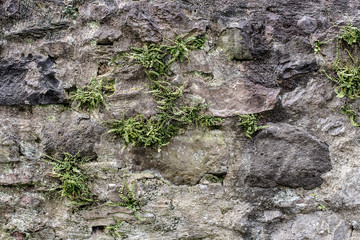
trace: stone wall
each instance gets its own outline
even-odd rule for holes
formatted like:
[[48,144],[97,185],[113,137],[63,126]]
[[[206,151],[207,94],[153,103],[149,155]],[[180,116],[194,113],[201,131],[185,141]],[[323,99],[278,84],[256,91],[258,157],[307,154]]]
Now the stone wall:
[[[359,128],[352,125],[347,116],[340,114],[338,108],[346,103],[345,98],[337,98],[334,92],[334,84],[320,69],[330,67],[336,56],[336,41],[326,44],[320,54],[314,54],[313,43],[319,39],[329,39],[337,34],[340,26],[348,25],[350,19],[355,26],[360,25],[360,3],[355,0],[277,0],[179,0],[167,1],[93,0],[73,2],[73,13],[66,15],[63,11],[68,3],[58,0],[0,0],[0,239],[114,239],[106,228],[121,220],[118,239],[164,240],[179,239],[228,240],[247,239],[335,239],[360,239],[360,195]],[[184,101],[200,100],[210,105],[206,112],[223,119],[221,127],[203,128],[190,125],[161,150],[125,145],[122,140],[109,133],[103,122],[141,113],[148,118],[159,110],[148,88],[149,81],[142,66],[134,64],[113,67],[108,64],[112,57],[130,51],[132,46],[142,47],[146,42],[159,44],[182,34],[207,37],[203,50],[190,51],[187,60],[172,64],[169,81],[175,84],[185,84]],[[89,176],[89,184],[94,200],[91,204],[74,205],[69,198],[60,195],[59,180],[52,172],[52,165],[43,160],[44,154],[59,157],[65,152],[90,157],[91,161],[81,165],[81,170]],[[72,90],[86,86],[93,77],[114,79],[114,93],[105,96],[107,107],[103,105],[92,112],[77,108],[68,97]],[[238,125],[238,114],[262,113],[261,123],[269,126],[248,139]],[[122,201],[118,191],[126,182],[135,184],[138,217],[126,207],[107,204]],[[359,99],[353,105],[360,107]]]

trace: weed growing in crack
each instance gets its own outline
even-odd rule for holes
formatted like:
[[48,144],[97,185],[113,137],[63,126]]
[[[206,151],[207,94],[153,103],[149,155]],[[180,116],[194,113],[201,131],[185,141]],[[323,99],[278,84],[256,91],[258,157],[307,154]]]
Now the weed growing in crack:
[[360,126],[360,117],[358,113],[356,113],[356,111],[352,109],[351,105],[345,105],[347,106],[342,106],[340,107],[341,113],[348,116],[350,121],[353,126],[358,127]]
[[241,126],[244,132],[245,136],[252,138],[252,135],[256,132],[269,126],[260,126],[258,125],[260,120],[262,117],[261,115],[255,114],[242,114],[244,115],[239,115],[239,121],[238,125]]
[[68,4],[70,5],[65,6],[63,11],[62,11],[65,16],[66,17],[70,17],[74,19],[76,19],[77,18],[79,13],[78,12],[77,8],[72,4]]
[[90,84],[89,84],[83,88],[77,88],[77,90],[70,93],[70,100],[75,102],[76,104],[77,102],[76,108],[89,109],[90,112],[98,108],[102,103],[107,109],[107,106],[105,100],[105,94],[108,93],[112,94],[115,90],[114,87],[114,83],[102,78],[98,80],[96,78],[92,78]]
[[85,204],[89,204],[93,202],[92,194],[88,184],[89,177],[82,172],[80,166],[90,160],[90,158],[86,157],[81,158],[79,154],[73,155],[68,153],[64,153],[63,159],[58,159],[44,154],[45,158],[43,160],[53,166],[52,172],[53,176],[59,179],[61,183],[60,187],[60,191],[62,196],[67,197],[71,200],[73,204],[78,204],[82,205]]
[[145,220],[139,216],[137,209],[139,202],[136,198],[135,189],[135,181],[131,184],[128,183],[124,175],[123,179],[123,183],[121,187],[119,189],[119,196],[121,200],[120,202],[116,203],[107,203],[107,205],[112,206],[121,206],[125,207],[133,212],[137,219],[141,221]]
[[355,43],[360,44],[360,29],[357,27],[353,26],[351,22],[346,26],[342,27],[340,30],[340,34],[338,37],[338,39],[344,40],[348,45],[357,44]]
[[[354,26],[351,22],[347,25],[342,27],[337,37],[336,49],[336,58],[333,64],[333,73],[329,73],[324,70],[323,71],[328,78],[337,84],[334,90],[338,98],[343,98],[345,97],[352,100],[360,97],[360,67],[357,59],[354,58],[346,47],[351,47],[354,45],[360,48],[360,28]],[[341,113],[347,115],[354,126],[359,126],[359,122],[357,120],[358,117],[355,111],[351,109],[350,105],[341,107]],[[320,43],[325,44],[329,42],[331,39],[325,42],[315,41],[315,52]],[[343,59],[341,53],[345,51],[348,58]]]
[[351,61],[346,63],[342,63],[339,58],[334,62],[333,67],[336,74],[335,76],[329,74],[324,71],[327,77],[338,85],[335,89],[335,93],[336,93],[338,98],[349,97],[347,98],[354,99],[360,97],[360,67],[356,63],[355,59],[352,56],[348,50],[346,50]]
[[159,151],[170,142],[171,138],[176,135],[189,124],[194,124],[197,126],[206,127],[215,126],[221,124],[222,119],[210,115],[206,115],[199,113],[203,110],[207,109],[207,105],[198,103],[188,106],[180,103],[185,85],[177,86],[172,86],[168,80],[170,75],[169,70],[173,62],[178,61],[182,62],[184,58],[188,59],[188,51],[203,48],[205,43],[205,36],[195,37],[193,36],[185,38],[185,34],[175,38],[172,45],[161,44],[163,45],[153,44],[146,45],[142,48],[132,48],[126,57],[143,66],[150,81],[150,92],[157,102],[159,111],[156,115],[146,118],[140,114],[134,117],[126,118],[105,122],[110,128],[108,132],[121,136],[125,144],[130,144],[134,146],[155,147]]
[[113,225],[107,226],[105,230],[105,233],[110,235],[115,238],[113,239],[119,238],[123,238],[123,234],[121,232],[121,228],[125,221],[116,220],[115,218],[115,224]]

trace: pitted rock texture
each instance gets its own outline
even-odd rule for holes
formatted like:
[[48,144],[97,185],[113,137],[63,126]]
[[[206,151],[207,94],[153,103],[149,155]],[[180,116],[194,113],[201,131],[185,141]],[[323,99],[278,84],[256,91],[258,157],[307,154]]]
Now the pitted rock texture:
[[[336,57],[336,40],[329,41],[318,54],[314,54],[313,44],[317,40],[332,39],[337,33],[339,26],[347,25],[350,19],[354,26],[360,26],[359,1],[261,0],[147,0],[134,1],[128,0],[0,0],[0,239],[44,239],[48,240],[114,239],[106,229],[117,221],[122,222],[117,239],[140,240],[179,240],[192,239],[215,240],[313,239],[360,240],[360,165],[359,161],[360,129],[351,125],[347,116],[341,115],[338,110],[347,100],[335,98],[333,82],[326,78],[321,69],[329,69]],[[114,57],[150,43],[168,43],[181,34],[207,37],[204,48],[190,52],[183,62],[174,62],[169,70],[169,83],[175,86],[185,85],[182,102],[188,104],[201,102],[210,106],[204,113],[222,117],[223,125],[213,128],[197,128],[191,125],[184,129],[159,151],[155,149],[127,146],[118,138],[109,133],[105,121],[143,114],[146,118],[155,115],[159,110],[149,88],[150,82],[143,67],[120,58],[117,65],[109,64]],[[52,171],[53,166],[42,160],[43,153],[60,158],[66,152],[92,158],[78,169],[89,176],[88,183],[95,201],[87,206],[74,205],[68,198],[59,196],[60,181]],[[106,105],[91,112],[76,108],[69,98],[70,91],[86,86],[93,77],[106,79],[114,83],[114,92],[105,96]],[[260,123],[268,126],[247,139],[238,123],[237,114],[258,113],[264,116]],[[122,201],[119,191],[125,185],[125,179],[134,189],[140,221],[128,207],[110,205]],[[72,4],[77,17],[67,16],[64,11],[67,4]],[[360,109],[360,100],[353,100],[352,105]],[[355,57],[358,51],[356,47],[350,50]]]

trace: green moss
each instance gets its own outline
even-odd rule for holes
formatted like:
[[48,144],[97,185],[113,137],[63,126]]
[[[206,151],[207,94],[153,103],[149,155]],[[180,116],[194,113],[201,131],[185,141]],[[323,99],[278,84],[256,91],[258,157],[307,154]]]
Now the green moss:
[[239,124],[237,125],[241,126],[244,132],[245,136],[252,138],[252,135],[256,132],[269,126],[260,126],[258,125],[260,120],[262,117],[261,115],[255,114],[242,114],[244,115],[239,115]]
[[76,19],[78,17],[78,13],[79,14],[77,9],[73,4],[69,4],[64,7],[63,13],[65,16],[66,17],[70,17],[74,19]]
[[122,59],[127,58],[134,62],[143,66],[150,81],[150,92],[155,99],[158,105],[158,113],[150,118],[146,118],[140,114],[134,117],[126,118],[105,122],[110,128],[108,132],[121,136],[125,144],[130,144],[134,146],[155,147],[159,151],[170,142],[171,138],[177,134],[189,124],[194,124],[201,127],[219,125],[222,119],[200,113],[208,107],[206,104],[194,103],[189,106],[181,103],[183,92],[185,85],[177,86],[171,85],[168,80],[170,76],[169,69],[174,61],[182,61],[188,58],[188,51],[203,48],[205,43],[205,36],[195,37],[193,36],[185,38],[183,34],[173,40],[171,45],[161,44],[163,45],[153,44],[146,45],[142,48],[137,48],[133,47],[129,53],[112,59],[111,63],[116,63],[118,59]]
[[212,183],[222,183],[225,177],[226,176],[216,176],[211,174],[207,174],[205,177],[205,179]]
[[44,154],[45,158],[43,160],[53,166],[52,172],[53,176],[59,179],[61,184],[60,187],[60,191],[62,196],[67,197],[75,204],[88,204],[93,202],[92,194],[90,189],[88,185],[88,181],[89,177],[82,172],[80,166],[91,159],[86,157],[81,158],[79,154],[73,155],[68,153],[64,153],[63,159],[58,159]]

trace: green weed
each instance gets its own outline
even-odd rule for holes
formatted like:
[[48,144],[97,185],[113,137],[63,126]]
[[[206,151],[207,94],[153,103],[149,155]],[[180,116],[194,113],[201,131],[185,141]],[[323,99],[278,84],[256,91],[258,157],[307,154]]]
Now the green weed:
[[192,36],[185,38],[186,34],[178,36],[177,36],[174,41],[169,40],[174,43],[172,44],[174,45],[166,46],[166,51],[170,54],[172,58],[170,60],[168,64],[170,64],[178,60],[182,63],[185,57],[190,63],[190,61],[188,57],[188,52],[192,50],[204,49],[203,48],[204,46],[206,41],[205,36],[202,36],[198,37]]
[[91,159],[86,157],[81,158],[79,154],[73,155],[68,153],[64,153],[64,159],[58,159],[44,154],[45,158],[43,160],[53,166],[52,172],[53,176],[59,179],[61,183],[61,195],[68,198],[75,204],[88,204],[93,202],[92,194],[90,189],[88,185],[88,181],[89,177],[82,173],[80,166]]
[[113,225],[107,226],[105,230],[105,233],[110,235],[115,238],[113,239],[119,238],[123,238],[123,236],[121,232],[120,233],[122,225],[126,222],[125,221],[115,220],[115,224]]
[[[142,48],[137,48],[133,47],[126,57],[143,66],[150,81],[150,91],[157,103],[158,112],[156,115],[146,118],[141,114],[134,117],[126,118],[106,122],[110,127],[109,133],[113,133],[122,137],[125,144],[130,144],[134,146],[151,146],[157,148],[159,152],[162,147],[168,145],[172,137],[179,133],[181,129],[190,124],[203,127],[215,126],[221,124],[222,120],[213,116],[201,114],[201,111],[206,109],[209,106],[202,104],[194,104],[191,106],[187,106],[180,103],[185,85],[179,86],[172,86],[168,80],[170,74],[169,70],[173,61],[183,61],[185,57],[188,60],[188,51],[198,49],[202,49],[205,43],[205,36],[195,37],[193,36],[185,38],[185,34],[177,37],[172,41],[173,45],[161,44],[163,45],[152,44],[146,45]],[[116,56],[111,62],[116,62]]]
[[346,26],[342,27],[340,30],[340,36],[339,34],[338,38],[345,41],[346,43],[350,45],[355,44],[360,44],[360,29],[357,27],[353,26],[351,22]]
[[[360,46],[360,28],[353,26],[351,22],[349,24],[341,28],[339,33],[337,37],[336,50],[337,48],[336,58],[333,64],[333,74],[327,73],[324,69],[323,71],[328,78],[337,84],[334,90],[338,98],[342,98],[346,97],[350,99],[355,99],[360,97],[360,67],[357,59],[352,56],[349,50],[343,47],[344,42],[348,45],[346,46],[356,45]],[[349,105],[341,107],[341,113],[349,116],[350,122],[355,126],[359,126],[359,122],[357,120],[358,117],[354,110],[353,111]],[[342,52],[345,51],[348,57],[346,59],[342,59]],[[314,42],[319,45],[320,41]],[[331,40],[321,43],[325,44]],[[315,46],[315,52],[316,50],[316,44]]]
[[237,125],[241,126],[244,132],[245,136],[252,138],[251,134],[252,135],[256,132],[269,126],[260,126],[258,125],[260,120],[262,117],[261,115],[253,114],[242,114],[244,115],[239,115],[239,124]]
[[226,176],[216,176],[212,174],[207,174],[205,177],[205,179],[212,183],[222,183],[225,177]]
[[355,126],[355,127],[359,127],[360,125],[359,117],[358,113],[356,113],[355,109],[354,111],[350,105],[345,105],[347,106],[342,106],[340,107],[341,113],[347,115],[349,117],[351,124]]
[[71,101],[75,101],[77,104],[76,108],[88,109],[91,111],[98,108],[100,104],[103,104],[107,109],[107,106],[105,100],[105,93],[109,93],[110,94],[114,92],[115,91],[114,86],[114,82],[109,82],[102,78],[102,79],[97,80],[96,78],[92,78],[90,84],[89,84],[83,88],[77,88],[77,90],[70,93],[70,99]]
[[136,182],[134,180],[133,184],[129,184],[125,178],[125,173],[123,179],[123,184],[119,189],[119,194],[121,201],[117,203],[107,203],[107,205],[112,206],[121,206],[125,207],[133,212],[136,217],[141,221],[144,220],[139,215],[137,211],[137,208],[139,204],[139,202],[136,198],[135,189],[135,184]]
[[324,72],[328,78],[335,82],[338,86],[335,88],[335,92],[338,98],[349,97],[347,98],[354,99],[360,97],[360,68],[348,50],[346,50],[349,57],[351,61],[347,61],[347,63],[343,63],[339,58],[334,62],[333,67],[336,74],[335,76],[328,74],[325,70]]
[[77,8],[72,4],[68,4],[70,5],[65,6],[63,12],[63,13],[65,16],[66,17],[70,17],[74,19],[76,19],[77,18],[79,13],[78,12]]

